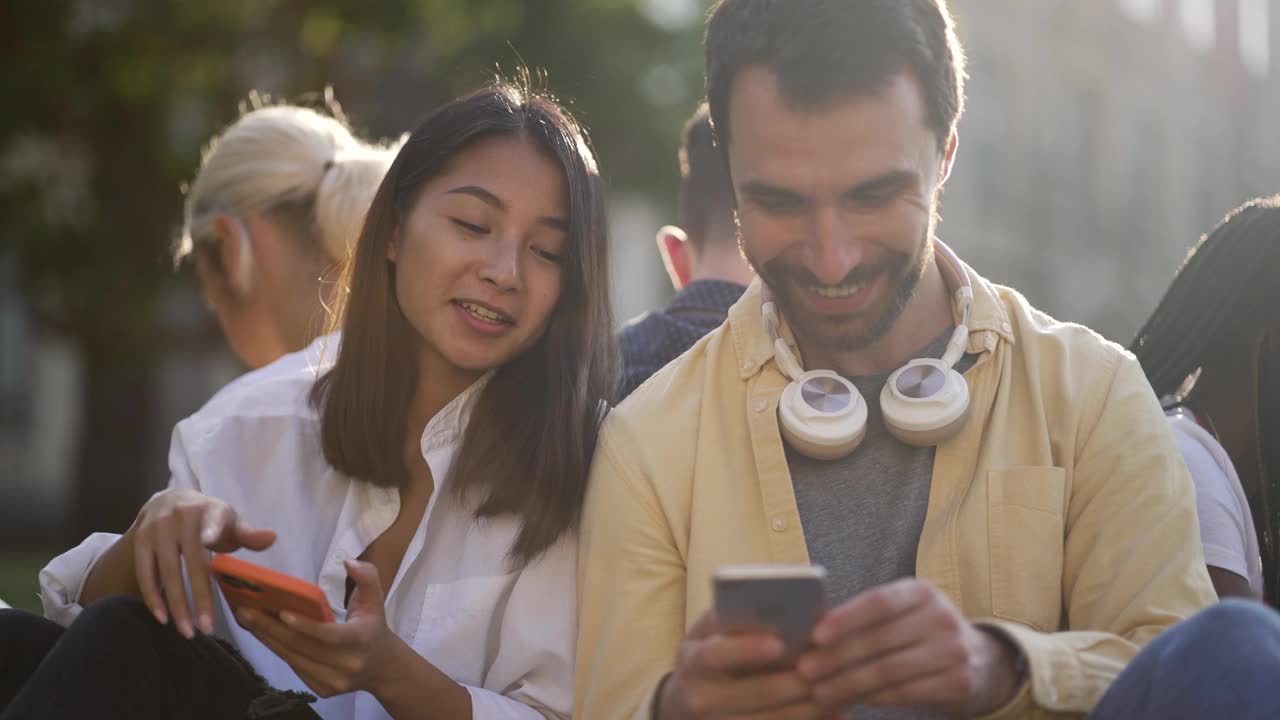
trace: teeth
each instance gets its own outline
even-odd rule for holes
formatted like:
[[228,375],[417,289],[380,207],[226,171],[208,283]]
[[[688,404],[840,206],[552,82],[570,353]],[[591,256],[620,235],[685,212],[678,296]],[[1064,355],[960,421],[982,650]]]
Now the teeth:
[[815,286],[811,287],[811,291],[824,297],[831,298],[839,298],[849,296],[861,290],[865,286],[862,284],[850,284],[852,285],[830,286]]
[[505,323],[506,319],[501,315],[480,306],[470,303],[462,302],[461,306],[471,314],[481,319],[491,322]]

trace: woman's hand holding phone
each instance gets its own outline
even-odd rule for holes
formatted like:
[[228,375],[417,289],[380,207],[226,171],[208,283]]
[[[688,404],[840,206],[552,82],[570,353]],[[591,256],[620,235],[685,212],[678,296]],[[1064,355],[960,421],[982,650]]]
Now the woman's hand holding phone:
[[[231,552],[239,549],[264,550],[273,544],[276,538],[275,531],[251,527],[225,502],[185,487],[158,492],[144,505],[122,542],[130,542],[139,594],[160,623],[167,623],[171,612],[176,628],[187,638],[194,637],[196,626],[207,635],[213,631],[214,598],[210,568],[210,551]],[[188,603],[183,579],[184,562],[191,589],[191,607]]]
[[322,698],[359,690],[366,690],[378,697],[389,679],[388,670],[396,665],[393,659],[397,651],[409,648],[388,627],[385,616],[385,599],[376,568],[371,563],[349,560],[345,568],[356,584],[349,603],[347,619],[344,623],[320,622],[286,611],[275,617],[247,608],[237,611],[237,618],[241,624],[292,668],[311,690]]

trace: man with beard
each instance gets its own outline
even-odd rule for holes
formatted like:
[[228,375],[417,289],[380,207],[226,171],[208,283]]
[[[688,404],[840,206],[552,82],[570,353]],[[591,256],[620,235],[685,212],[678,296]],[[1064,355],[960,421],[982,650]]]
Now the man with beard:
[[[610,415],[598,445],[580,537],[580,612],[576,715],[591,718],[825,718],[844,714],[866,718],[1037,717],[1086,714],[1147,640],[1215,599],[1199,548],[1193,490],[1150,387],[1132,356],[1084,328],[1055,321],[963,264],[934,236],[941,192],[957,153],[956,125],[963,106],[963,55],[944,0],[722,0],[709,20],[706,48],[709,111],[734,189],[741,247],[760,277],[730,311],[728,321],[655,376]],[[712,611],[712,575],[721,564],[821,564],[827,570],[827,607],[799,660],[782,664],[778,637],[722,629]]]

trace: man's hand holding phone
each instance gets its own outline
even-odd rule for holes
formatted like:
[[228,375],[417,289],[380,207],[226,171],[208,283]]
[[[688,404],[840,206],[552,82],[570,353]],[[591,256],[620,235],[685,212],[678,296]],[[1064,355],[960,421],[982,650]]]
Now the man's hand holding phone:
[[675,668],[663,686],[658,715],[661,720],[716,718],[777,718],[803,720],[827,717],[812,697],[810,682],[795,671],[795,658],[807,647],[809,634],[825,608],[824,572],[819,568],[804,566],[727,566],[718,570],[713,580],[716,607],[702,616],[681,643]]
[[735,718],[797,720],[809,720],[825,717],[811,695],[809,682],[793,668],[777,669],[777,664],[784,656],[784,643],[776,635],[766,632],[727,633],[718,624],[714,610],[709,610],[690,630],[680,645],[675,667],[663,686],[658,716],[662,720],[701,720],[705,718]]
[[1016,648],[987,630],[974,626],[941,590],[922,580],[908,577],[864,592],[826,615],[813,632],[814,648],[799,659],[797,669],[812,687],[815,699],[831,712],[859,704],[884,705],[929,705],[967,718],[992,713],[1011,700],[1020,687]]
[[[176,628],[187,638],[194,637],[196,627],[206,634],[212,633],[214,602],[210,568],[210,550],[225,553],[240,549],[263,550],[275,543],[275,531],[250,527],[227,503],[190,489],[168,489],[156,494],[143,507],[122,541],[131,543],[135,575],[140,596],[159,622],[167,623],[171,612]],[[183,577],[184,563],[191,590],[191,603],[189,607]]]

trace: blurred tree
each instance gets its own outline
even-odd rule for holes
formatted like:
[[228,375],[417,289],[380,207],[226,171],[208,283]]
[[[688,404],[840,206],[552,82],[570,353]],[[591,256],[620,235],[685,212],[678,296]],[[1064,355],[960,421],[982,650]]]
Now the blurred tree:
[[389,136],[405,131],[434,104],[485,81],[499,67],[509,73],[522,64],[547,70],[548,86],[591,128],[611,187],[648,192],[665,206],[675,181],[674,152],[680,125],[701,94],[701,0],[327,0],[54,0],[0,5],[0,46],[5,57],[0,82],[6,108],[0,115],[0,211],[6,219],[0,239],[0,256],[14,256],[37,328],[72,338],[85,364],[72,538],[94,530],[126,528],[149,487],[144,436],[153,412],[156,360],[166,348],[215,346],[220,340],[211,321],[177,330],[159,320],[180,283],[168,259],[168,250],[181,218],[181,184],[195,171],[201,146],[234,116],[237,105],[254,88],[284,99],[304,98],[330,84],[360,133]]

